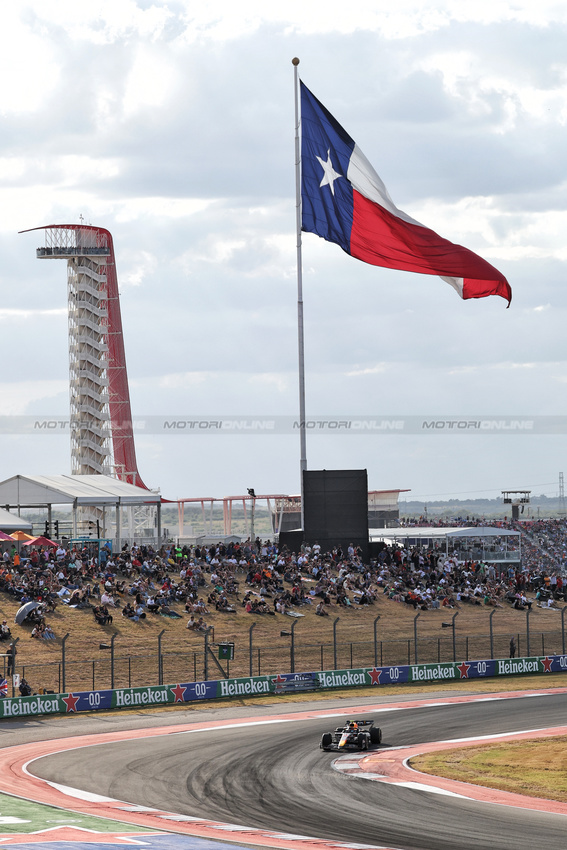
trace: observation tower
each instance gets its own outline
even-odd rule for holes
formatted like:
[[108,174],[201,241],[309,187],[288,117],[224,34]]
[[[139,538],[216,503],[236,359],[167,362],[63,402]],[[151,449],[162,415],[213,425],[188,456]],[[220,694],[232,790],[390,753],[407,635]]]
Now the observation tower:
[[98,474],[113,475],[123,481],[147,489],[139,474],[136,460],[115,259],[112,236],[108,230],[81,223],[42,226],[21,232],[44,230],[45,246],[37,249],[37,257],[41,259],[62,259],[67,261],[69,350],[71,466],[72,474],[89,475]]

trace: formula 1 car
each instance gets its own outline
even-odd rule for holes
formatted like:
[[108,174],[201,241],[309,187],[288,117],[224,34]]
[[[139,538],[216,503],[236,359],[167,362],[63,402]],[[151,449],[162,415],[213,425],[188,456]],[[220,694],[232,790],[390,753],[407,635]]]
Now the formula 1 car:
[[381,728],[374,726],[374,720],[348,720],[343,727],[336,728],[333,732],[323,734],[321,739],[320,748],[327,751],[335,750],[336,751],[355,749],[361,751],[368,750],[370,745],[379,745],[382,740],[382,733]]

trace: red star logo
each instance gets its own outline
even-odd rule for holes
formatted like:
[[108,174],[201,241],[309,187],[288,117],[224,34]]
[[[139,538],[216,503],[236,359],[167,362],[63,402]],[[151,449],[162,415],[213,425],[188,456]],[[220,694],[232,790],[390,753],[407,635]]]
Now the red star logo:
[[545,658],[541,660],[541,664],[542,663],[544,668],[544,672],[552,672],[551,667],[552,667],[553,659],[550,658],[546,656]]
[[367,672],[371,680],[371,685],[380,685],[380,678],[383,671],[376,668],[374,668]]
[[471,666],[472,665],[465,663],[467,662],[462,662],[461,665],[457,665],[457,669],[459,670],[461,679],[467,679],[468,677],[468,672]]
[[176,703],[180,702],[184,702],[184,695],[187,689],[188,688],[178,684],[173,688],[171,686],[170,690],[174,696],[174,702]]
[[76,697],[72,694],[70,694],[66,697],[62,698],[62,701],[66,704],[67,708],[67,712],[76,712],[76,705],[79,700],[78,696]]
[[281,674],[278,674],[277,678],[273,679],[272,683],[276,685],[276,688],[281,684],[285,683],[287,681],[285,677],[281,676]]

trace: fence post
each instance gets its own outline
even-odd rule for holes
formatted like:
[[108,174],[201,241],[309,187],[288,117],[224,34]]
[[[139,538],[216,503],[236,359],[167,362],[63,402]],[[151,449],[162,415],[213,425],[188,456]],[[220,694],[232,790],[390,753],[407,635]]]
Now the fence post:
[[212,627],[209,627],[204,633],[204,677],[205,681],[208,681],[208,662],[209,644],[208,646],[209,639],[209,635],[212,630]]
[[[14,678],[16,663],[16,656],[17,652],[16,645],[19,641],[19,637],[12,639],[9,647],[7,652],[8,658],[8,662],[7,675],[11,676],[12,690],[12,697],[16,696],[15,695],[14,684]],[[25,677],[25,669],[21,676]]]
[[294,631],[298,621],[295,619],[291,627],[291,632],[290,655],[290,672],[295,674],[295,640]]
[[165,629],[158,634],[158,685],[163,685],[163,667],[161,646],[161,642],[163,634],[165,633]]
[[492,620],[495,613],[497,609],[493,609],[489,615],[490,637],[490,656],[492,661],[494,658],[494,647],[493,628],[493,624]]
[[380,614],[374,620],[373,629],[374,627],[374,665],[376,669],[378,667],[378,663],[377,640],[377,623],[380,618]]
[[458,611],[453,615],[452,620],[452,631],[453,653],[453,661],[456,662],[456,648],[455,625],[455,620],[459,613]]
[[115,639],[117,635],[116,631],[111,638],[111,690],[115,689],[115,664],[114,645]]
[[417,628],[417,621],[421,615],[419,611],[414,618],[414,652],[415,664],[418,664],[418,649]]
[[336,630],[337,624],[339,621],[340,617],[336,617],[333,622],[333,646],[334,670],[337,670],[337,647]]
[[564,619],[565,611],[567,610],[565,606],[564,606],[561,611],[561,616],[562,638],[562,654],[565,655],[565,628]]
[[253,635],[252,637],[253,630],[257,624],[253,622],[249,630],[249,673],[250,677],[253,677]]
[[532,610],[528,609],[526,611],[526,630],[527,652],[527,657],[531,657],[530,644],[530,639],[529,618]]
[[69,633],[68,633],[62,638],[61,651],[61,663],[62,671],[61,692],[66,694],[66,643]]

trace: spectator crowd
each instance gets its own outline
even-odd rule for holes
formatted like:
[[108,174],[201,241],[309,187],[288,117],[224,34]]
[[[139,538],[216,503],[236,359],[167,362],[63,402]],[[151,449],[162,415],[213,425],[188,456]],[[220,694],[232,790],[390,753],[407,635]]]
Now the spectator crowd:
[[[0,571],[0,592],[16,600],[22,606],[34,602],[23,623],[31,626],[30,636],[38,640],[54,639],[55,633],[46,620],[58,605],[92,611],[94,621],[103,627],[112,624],[118,616],[140,624],[152,617],[187,618],[186,628],[199,633],[208,630],[211,616],[238,614],[301,617],[309,605],[318,616],[326,616],[332,608],[358,609],[375,604],[382,597],[422,611],[443,608],[456,609],[466,605],[527,610],[534,604],[553,608],[565,601],[564,571],[567,560],[567,520],[544,520],[505,526],[521,531],[522,562],[486,561],[481,558],[462,559],[457,552],[446,552],[444,544],[429,548],[405,546],[400,543],[385,545],[370,559],[363,559],[361,551],[352,545],[323,552],[319,543],[304,544],[296,554],[267,541],[180,547],[170,544],[157,550],[145,545],[124,546],[121,552],[113,553],[107,548],[92,553],[88,547],[35,548],[24,557],[13,547],[4,551]],[[5,621],[0,629],[0,640],[10,640],[11,629]]]

